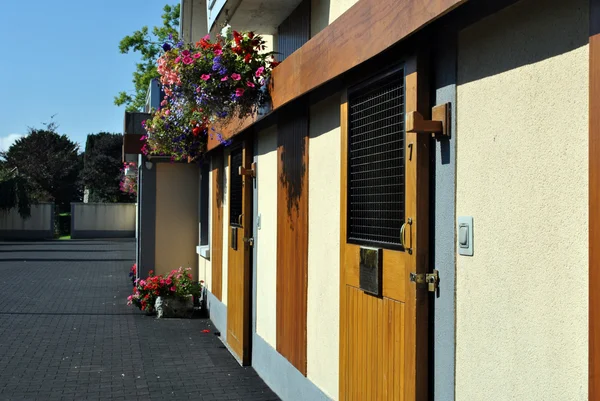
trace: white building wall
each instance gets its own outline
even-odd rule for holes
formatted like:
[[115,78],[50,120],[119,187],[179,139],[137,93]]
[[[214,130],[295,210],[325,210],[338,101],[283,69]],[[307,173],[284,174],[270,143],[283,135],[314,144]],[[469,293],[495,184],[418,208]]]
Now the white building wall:
[[340,267],[340,171],[341,167],[340,94],[337,94],[312,106],[310,112],[308,190],[309,229],[308,248],[307,354],[307,377],[331,398],[337,399],[339,382],[339,317],[340,301],[339,297]]
[[466,29],[459,36],[457,105],[457,215],[474,217],[474,256],[457,256],[456,401],[484,400],[587,400],[588,379],[588,112],[589,70],[588,35],[589,5],[587,0],[524,0]]
[[276,299],[277,275],[277,169],[278,162],[277,155],[277,127],[273,126],[259,133],[258,140],[257,180],[258,196],[258,211],[261,222],[261,227],[257,232],[257,257],[256,276],[257,283],[256,306],[257,310],[256,319],[256,331],[271,347],[276,348]]

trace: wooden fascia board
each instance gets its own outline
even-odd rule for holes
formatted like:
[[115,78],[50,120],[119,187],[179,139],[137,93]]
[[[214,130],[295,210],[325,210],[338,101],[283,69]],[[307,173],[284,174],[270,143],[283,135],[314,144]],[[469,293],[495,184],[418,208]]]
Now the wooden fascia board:
[[[328,82],[389,48],[393,45],[406,38],[468,0],[360,0],[332,23],[312,38],[273,70],[271,82],[271,94],[273,111]],[[261,118],[254,117],[222,127],[218,132],[226,139],[231,138],[252,125]],[[207,150],[212,150],[221,143],[209,135]]]

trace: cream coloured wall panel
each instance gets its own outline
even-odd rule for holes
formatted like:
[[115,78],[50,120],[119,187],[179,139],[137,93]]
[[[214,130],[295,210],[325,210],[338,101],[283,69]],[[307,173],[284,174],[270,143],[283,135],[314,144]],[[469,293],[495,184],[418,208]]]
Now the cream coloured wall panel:
[[587,400],[588,364],[588,79],[588,0],[525,0],[474,25],[461,33],[459,39],[457,107],[457,215],[474,216],[474,257],[457,256],[456,399],[460,401],[483,400]]
[[311,37],[314,36],[334,21],[358,1],[359,0],[311,0]]
[[227,305],[228,273],[228,263],[229,241],[230,230],[229,219],[229,176],[230,172],[229,163],[229,150],[224,148],[224,160],[223,164],[224,168],[224,182],[223,189],[224,193],[223,198],[223,239],[222,278],[222,291],[221,302],[225,305]]
[[259,133],[258,138],[257,184],[258,192],[258,211],[261,221],[261,227],[257,232],[257,239],[256,246],[257,256],[256,277],[257,283],[256,306],[257,310],[256,317],[256,332],[271,346],[276,349],[276,299],[277,277],[277,164],[277,129],[275,125]]
[[332,399],[338,398],[339,357],[339,294],[340,266],[339,262],[340,248],[340,170],[341,166],[340,131],[340,93],[312,106],[310,111],[309,166],[308,172],[309,189],[308,287],[307,322],[307,377]]

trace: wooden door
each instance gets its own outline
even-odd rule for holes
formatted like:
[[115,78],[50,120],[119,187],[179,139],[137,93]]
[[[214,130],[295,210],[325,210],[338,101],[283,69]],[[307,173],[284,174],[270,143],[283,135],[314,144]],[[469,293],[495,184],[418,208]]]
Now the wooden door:
[[239,174],[245,170],[250,170],[252,161],[252,145],[247,140],[232,148],[229,157],[229,186],[228,195],[229,218],[228,269],[227,308],[227,343],[240,362],[245,365],[250,364],[250,344],[251,282],[250,266],[252,253],[249,239],[252,235],[252,176]]
[[[426,92],[415,59],[382,76],[349,89],[341,107],[342,145],[341,241],[340,395],[340,400],[427,400],[427,351],[428,291],[410,280],[410,273],[425,273],[428,267],[428,151],[431,135],[405,133],[405,115],[412,111],[425,112]],[[361,248],[376,250],[378,269],[370,270],[361,267]],[[368,278],[379,280],[379,284],[363,290],[369,282]],[[399,238],[404,233],[404,246]],[[374,271],[381,272],[369,277]]]

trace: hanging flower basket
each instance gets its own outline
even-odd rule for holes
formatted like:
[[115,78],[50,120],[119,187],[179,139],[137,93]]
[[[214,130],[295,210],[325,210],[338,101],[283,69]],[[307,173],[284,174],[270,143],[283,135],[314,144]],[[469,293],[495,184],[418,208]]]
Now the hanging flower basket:
[[158,71],[165,96],[160,106],[145,123],[147,134],[147,145],[142,150],[147,154],[166,156],[171,156],[172,160],[195,160],[205,152],[208,134],[223,138],[214,128],[215,125],[225,125],[230,118],[244,118],[258,112],[259,108],[268,102],[269,94],[266,85],[277,62],[273,58],[274,52],[264,52],[266,47],[263,39],[251,32],[239,33],[235,31],[229,31],[226,37],[218,36],[214,42],[207,36],[194,45],[185,45],[181,42],[175,43],[164,43],[163,48],[164,52],[157,61]]

